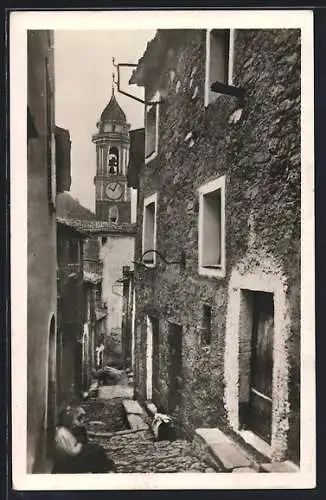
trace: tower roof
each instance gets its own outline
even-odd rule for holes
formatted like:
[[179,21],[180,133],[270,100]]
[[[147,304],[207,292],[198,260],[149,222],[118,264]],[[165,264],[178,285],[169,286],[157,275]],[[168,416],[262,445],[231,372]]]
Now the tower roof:
[[103,122],[113,121],[122,123],[126,123],[126,116],[116,99],[114,92],[114,87],[112,87],[112,95],[110,100],[108,104],[103,111],[101,115],[100,121]]

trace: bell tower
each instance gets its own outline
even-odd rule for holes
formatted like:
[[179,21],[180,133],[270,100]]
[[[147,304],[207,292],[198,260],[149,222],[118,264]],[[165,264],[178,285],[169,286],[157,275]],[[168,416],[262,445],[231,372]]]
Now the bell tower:
[[103,111],[97,126],[98,132],[92,136],[92,141],[96,146],[96,175],[94,178],[94,182],[96,189],[96,215],[98,220],[107,221],[117,224],[131,222],[131,196],[130,189],[127,185],[127,167],[129,159],[129,153],[130,143],[129,132],[130,126],[127,122],[125,114],[118,103],[115,96],[114,89],[114,83],[112,83],[112,93],[110,101]]

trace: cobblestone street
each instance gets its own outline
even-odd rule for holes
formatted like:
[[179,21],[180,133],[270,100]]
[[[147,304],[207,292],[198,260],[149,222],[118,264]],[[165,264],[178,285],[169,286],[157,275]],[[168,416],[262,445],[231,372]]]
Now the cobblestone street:
[[137,431],[129,429],[122,405],[123,397],[110,397],[110,393],[115,395],[120,393],[115,386],[113,393],[105,388],[101,388],[100,396],[105,394],[109,399],[98,399],[82,404],[87,413],[87,422],[90,439],[104,447],[108,455],[115,461],[118,473],[166,473],[189,472],[217,472],[195,455],[191,443],[183,439],[178,439],[174,441],[156,441],[150,429]]

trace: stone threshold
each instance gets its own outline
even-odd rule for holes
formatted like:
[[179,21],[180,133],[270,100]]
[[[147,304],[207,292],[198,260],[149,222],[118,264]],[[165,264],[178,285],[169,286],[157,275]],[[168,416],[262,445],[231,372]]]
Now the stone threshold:
[[222,472],[259,472],[259,466],[248,453],[223,432],[217,428],[199,428],[195,430],[194,443],[199,449],[203,449],[211,458],[216,464]]
[[238,443],[233,440],[218,428],[200,428],[195,431],[194,440],[197,444],[211,455],[214,461],[219,465],[223,472],[240,473],[263,473],[288,473],[299,472],[300,469],[292,461],[274,462],[269,462],[263,463],[259,462],[246,450]]

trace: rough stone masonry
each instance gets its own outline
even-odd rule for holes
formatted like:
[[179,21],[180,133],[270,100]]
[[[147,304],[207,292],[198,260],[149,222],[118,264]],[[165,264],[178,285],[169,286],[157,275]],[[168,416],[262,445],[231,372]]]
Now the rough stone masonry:
[[[233,330],[227,324],[227,316],[241,305],[230,302],[232,275],[240,276],[246,287],[257,286],[257,277],[262,276],[264,284],[274,279],[275,286],[272,290],[280,306],[275,355],[278,359],[274,379],[272,456],[276,460],[290,459],[299,462],[300,370],[300,30],[235,30],[233,84],[245,89],[245,100],[240,121],[232,124],[230,119],[237,107],[236,98],[221,94],[212,104],[204,107],[205,61],[205,30],[188,30],[175,40],[159,35],[138,65],[159,64],[151,80],[145,83],[145,93],[149,98],[155,89],[164,88],[164,101],[159,108],[159,141],[158,156],[141,169],[138,210],[138,233],[136,241],[136,260],[140,260],[142,245],[143,199],[158,192],[157,219],[157,249],[174,261],[184,249],[186,256],[185,271],[177,265],[167,265],[158,258],[155,269],[136,268],[136,381],[138,394],[145,399],[146,375],[146,314],[153,314],[159,319],[158,380],[152,396],[157,405],[166,408],[169,382],[169,359],[167,335],[170,322],[182,325],[182,373],[183,379],[181,403],[175,412],[183,422],[192,428],[218,426],[235,430],[233,417],[238,410],[239,381],[236,374],[233,387],[227,387],[230,363],[238,364],[237,341],[232,341]],[[198,187],[222,175],[226,175],[225,200],[225,276],[217,279],[198,275]],[[212,341],[208,349],[201,348],[199,334],[203,304],[212,306]],[[185,138],[191,132],[195,142],[190,147]],[[239,279],[234,286],[241,288]]]

